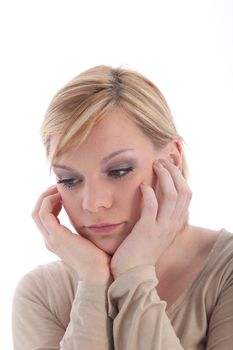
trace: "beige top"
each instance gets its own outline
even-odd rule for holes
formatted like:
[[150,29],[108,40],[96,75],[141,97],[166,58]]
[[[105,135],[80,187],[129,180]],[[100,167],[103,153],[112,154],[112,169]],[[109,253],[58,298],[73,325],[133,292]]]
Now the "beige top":
[[61,261],[54,262],[37,268],[29,273],[21,280],[16,289],[13,305],[13,337],[15,350],[107,350],[111,349],[124,350],[202,350],[230,350],[233,346],[233,235],[222,229],[216,242],[203,268],[193,283],[167,311],[166,303],[160,299],[156,291],[156,287],[158,283],[154,267],[149,265],[136,267],[119,276],[109,287],[94,285],[78,280],[76,273]]

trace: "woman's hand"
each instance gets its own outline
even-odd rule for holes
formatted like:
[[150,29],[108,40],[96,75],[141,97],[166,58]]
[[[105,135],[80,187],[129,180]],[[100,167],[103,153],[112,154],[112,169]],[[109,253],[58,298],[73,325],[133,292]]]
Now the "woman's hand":
[[80,279],[88,282],[100,284],[106,284],[111,280],[110,265],[110,256],[93,244],[93,243],[79,235],[73,233],[65,226],[61,225],[57,217],[61,210],[62,206],[61,196],[57,190],[56,186],[52,186],[43,193],[38,200],[32,214],[32,216],[43,236],[47,248],[58,256],[67,264],[76,270]]
[[151,265],[155,266],[159,258],[171,244],[175,238],[177,233],[182,229],[187,214],[188,208],[192,195],[186,181],[177,167],[171,163],[165,160],[161,160],[154,163],[153,168],[157,176],[157,183],[155,191],[149,186],[142,184],[141,188],[143,200],[143,207],[141,216],[131,232],[120,245],[113,256],[111,262],[111,270],[114,277],[115,278],[124,272],[136,266],[143,265]]

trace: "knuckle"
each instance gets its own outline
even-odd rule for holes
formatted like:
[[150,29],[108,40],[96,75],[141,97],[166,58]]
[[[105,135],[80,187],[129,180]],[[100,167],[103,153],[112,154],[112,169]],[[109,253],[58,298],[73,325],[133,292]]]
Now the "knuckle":
[[193,194],[190,188],[188,191],[188,197],[191,199],[192,198]]
[[151,199],[146,202],[147,207],[152,208],[153,208],[157,205],[156,204],[155,200]]
[[177,198],[177,193],[174,191],[168,191],[170,192],[165,192],[165,195],[167,199],[171,201],[175,201]]
[[52,245],[50,241],[51,240],[45,240],[45,245],[48,251],[49,250],[51,252],[53,252]]
[[41,206],[44,206],[42,205],[47,206],[50,201],[50,198],[48,197],[44,197],[42,201]]
[[40,210],[38,214],[39,217],[41,221],[45,221],[46,217],[46,212],[45,212],[42,210]]
[[190,189],[189,187],[186,192],[186,196],[189,201],[192,199],[193,194],[191,190]]
[[53,238],[51,234],[50,234],[48,238],[46,238],[45,243],[47,250],[49,250],[51,252],[55,253],[55,246]]
[[157,208],[157,203],[153,200],[149,200],[151,201],[147,201],[146,206],[147,210],[152,211],[154,212]]
[[185,186],[181,186],[179,189],[179,191],[180,195],[185,196],[186,196],[188,192],[186,187]]
[[188,186],[181,186],[179,189],[179,194],[184,197],[191,198],[192,196],[192,192]]

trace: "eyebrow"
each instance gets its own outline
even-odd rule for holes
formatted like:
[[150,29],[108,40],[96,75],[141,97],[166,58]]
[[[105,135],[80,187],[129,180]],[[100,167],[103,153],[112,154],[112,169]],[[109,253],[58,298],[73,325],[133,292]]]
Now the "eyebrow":
[[127,151],[132,151],[135,149],[130,148],[126,148],[128,149],[123,149],[113,152],[105,157],[101,160],[101,164],[104,164],[105,163],[114,157],[118,155]]
[[[121,149],[113,152],[108,155],[101,160],[101,164],[107,163],[106,162],[120,154],[125,152],[128,151],[134,151],[134,149],[130,148],[126,148],[128,149]],[[70,171],[74,171],[76,170],[70,167],[65,165],[55,164],[54,164],[53,163],[52,168],[58,168]]]

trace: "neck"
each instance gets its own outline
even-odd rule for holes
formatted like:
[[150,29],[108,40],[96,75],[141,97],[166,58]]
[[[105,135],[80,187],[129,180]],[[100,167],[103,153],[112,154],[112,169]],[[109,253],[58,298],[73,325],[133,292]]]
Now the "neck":
[[187,224],[178,232],[175,238],[172,243],[169,247],[160,257],[156,264],[156,273],[158,278],[160,279],[164,277],[167,273],[167,271],[171,271],[179,265],[179,262],[183,262],[184,254],[186,250],[187,245],[190,240],[192,236],[193,226]]

